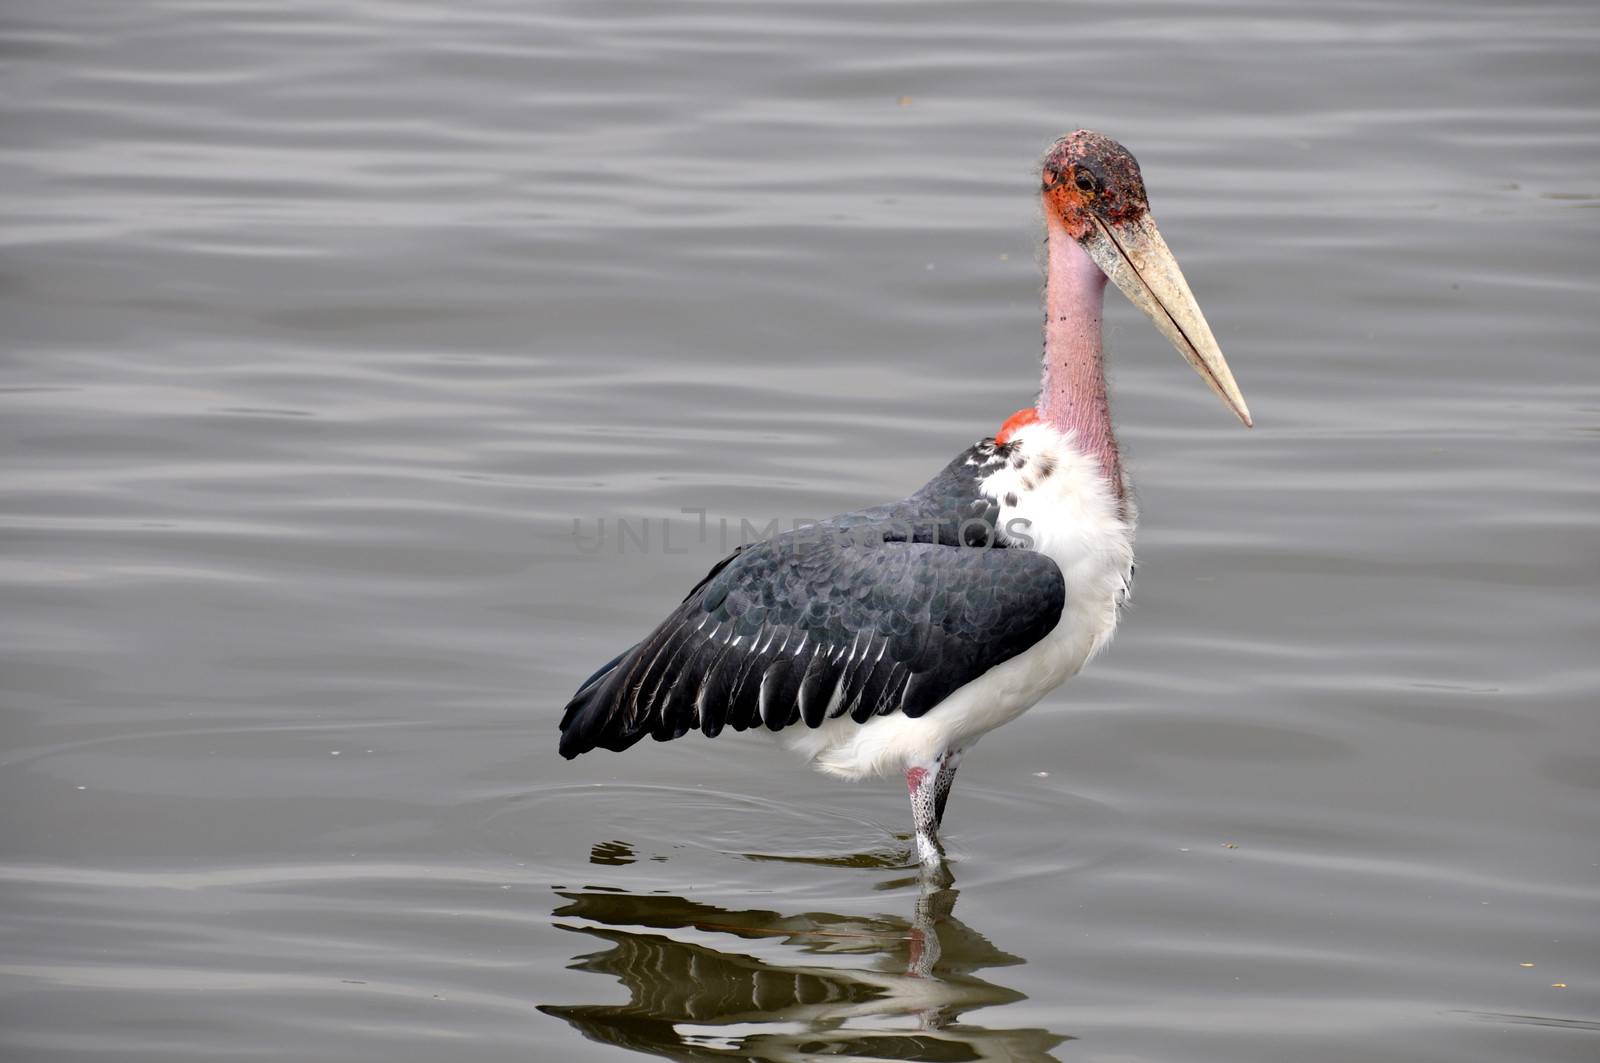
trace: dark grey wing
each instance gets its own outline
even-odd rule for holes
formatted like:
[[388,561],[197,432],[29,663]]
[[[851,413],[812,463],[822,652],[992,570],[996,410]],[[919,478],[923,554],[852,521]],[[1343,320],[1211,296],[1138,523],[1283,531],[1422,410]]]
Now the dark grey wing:
[[1042,554],[1018,549],[951,546],[927,542],[863,542],[846,535],[823,536],[803,530],[750,546],[718,566],[652,634],[591,678],[565,707],[560,752],[569,758],[594,748],[624,750],[646,735],[666,741],[696,728],[707,735],[764,725],[775,731],[799,721],[816,728],[824,719],[848,714],[858,722],[896,711],[919,717],[960,687],[1040,641],[1059,621],[1065,600],[1064,580],[1055,563]]

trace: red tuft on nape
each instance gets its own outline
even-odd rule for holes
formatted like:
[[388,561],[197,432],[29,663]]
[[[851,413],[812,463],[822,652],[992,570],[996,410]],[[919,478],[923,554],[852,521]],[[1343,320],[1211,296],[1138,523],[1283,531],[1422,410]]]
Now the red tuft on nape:
[[1018,431],[1027,426],[1038,422],[1040,418],[1036,408],[1028,408],[1016,412],[1007,419],[994,437],[996,442],[1002,444],[1008,442]]

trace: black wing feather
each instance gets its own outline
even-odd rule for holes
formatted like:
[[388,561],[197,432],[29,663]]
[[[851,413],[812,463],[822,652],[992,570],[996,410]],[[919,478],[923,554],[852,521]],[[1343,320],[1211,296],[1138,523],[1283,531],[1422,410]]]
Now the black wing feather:
[[826,650],[814,649],[799,688],[797,697],[802,719],[806,726],[814,728],[822,723],[838,681],[838,671]]

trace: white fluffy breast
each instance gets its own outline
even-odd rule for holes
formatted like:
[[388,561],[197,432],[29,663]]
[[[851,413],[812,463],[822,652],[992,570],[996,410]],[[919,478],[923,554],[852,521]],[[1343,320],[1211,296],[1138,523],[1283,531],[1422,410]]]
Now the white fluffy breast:
[[1037,422],[1016,432],[1011,460],[981,482],[980,490],[999,504],[998,528],[1015,546],[1040,551],[1054,560],[1065,578],[1066,604],[1057,627],[1035,645],[955,691],[939,705],[915,720],[896,713],[858,724],[847,717],[828,720],[816,729],[793,728],[784,733],[786,744],[829,774],[851,778],[885,774],[930,761],[946,750],[965,747],[986,732],[1015,718],[1072,675],[1109,642],[1131,587],[1135,515],[1131,501],[1119,498],[1095,459],[1078,450],[1071,437]]
[[983,481],[982,490],[1000,503],[999,528],[1013,540],[1052,558],[1065,576],[1066,603],[1060,623],[1047,638],[1014,660],[1021,661],[1036,655],[1050,666],[1037,674],[1044,687],[1039,696],[1071,676],[1109,642],[1131,588],[1136,514],[1131,500],[1120,496],[1102,473],[1099,461],[1077,450],[1071,438],[1044,424],[1033,424],[1017,433],[1019,448],[1010,463]]

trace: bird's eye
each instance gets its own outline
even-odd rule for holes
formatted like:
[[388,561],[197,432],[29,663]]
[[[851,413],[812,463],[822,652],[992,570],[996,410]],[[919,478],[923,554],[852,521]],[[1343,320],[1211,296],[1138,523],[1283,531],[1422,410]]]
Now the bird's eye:
[[1075,185],[1081,191],[1088,193],[1094,193],[1097,189],[1097,182],[1094,176],[1086,170],[1080,169],[1076,172],[1075,179]]

